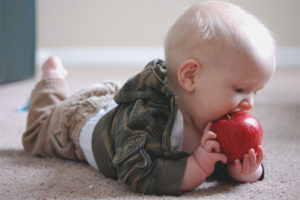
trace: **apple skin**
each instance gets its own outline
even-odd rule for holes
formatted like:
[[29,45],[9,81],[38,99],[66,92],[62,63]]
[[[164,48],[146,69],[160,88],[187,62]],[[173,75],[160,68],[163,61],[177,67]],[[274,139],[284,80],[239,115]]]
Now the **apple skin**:
[[217,134],[217,139],[220,144],[221,150],[227,157],[229,163],[233,163],[237,159],[243,160],[244,155],[249,152],[250,148],[253,148],[257,153],[258,146],[262,144],[263,135],[263,131],[261,125],[257,119],[252,115],[247,112],[242,111],[238,111],[233,113],[228,116],[227,115],[220,119],[214,122],[210,130]]

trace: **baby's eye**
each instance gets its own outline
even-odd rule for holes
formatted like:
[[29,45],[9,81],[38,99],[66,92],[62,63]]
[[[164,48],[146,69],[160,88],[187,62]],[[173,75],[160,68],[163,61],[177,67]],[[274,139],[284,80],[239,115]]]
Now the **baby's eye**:
[[244,93],[245,91],[245,89],[243,88],[234,88],[235,92],[240,93]]

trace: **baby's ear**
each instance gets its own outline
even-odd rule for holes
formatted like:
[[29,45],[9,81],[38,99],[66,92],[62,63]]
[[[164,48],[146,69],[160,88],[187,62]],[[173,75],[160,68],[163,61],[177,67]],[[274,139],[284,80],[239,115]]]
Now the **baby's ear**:
[[178,72],[178,81],[181,86],[187,91],[189,92],[193,92],[195,88],[197,74],[200,72],[201,66],[199,62],[193,59],[191,59],[184,61],[180,66]]

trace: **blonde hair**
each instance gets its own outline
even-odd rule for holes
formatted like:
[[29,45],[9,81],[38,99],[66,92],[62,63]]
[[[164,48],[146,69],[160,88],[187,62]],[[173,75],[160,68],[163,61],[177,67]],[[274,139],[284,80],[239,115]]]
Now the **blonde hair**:
[[180,16],[170,29],[165,40],[165,52],[167,67],[168,73],[173,73],[174,77],[180,64],[187,59],[195,59],[199,58],[200,49],[213,42],[217,46],[216,50],[220,50],[227,47],[239,49],[242,48],[249,47],[260,53],[275,54],[275,47],[274,40],[270,32],[258,19],[241,8],[228,2],[214,1],[209,1],[192,5]]

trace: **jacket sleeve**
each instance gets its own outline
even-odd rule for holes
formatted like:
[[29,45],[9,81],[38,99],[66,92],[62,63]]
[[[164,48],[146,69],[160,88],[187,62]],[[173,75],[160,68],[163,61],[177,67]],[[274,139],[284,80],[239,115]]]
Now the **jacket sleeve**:
[[130,106],[124,106],[124,110],[120,111],[120,114],[116,123],[115,140],[115,155],[113,159],[113,163],[118,171],[118,179],[130,186],[132,191],[148,194],[165,195],[180,195],[180,189],[187,161],[187,155],[184,153],[179,153],[175,155],[169,152],[169,148],[164,145],[167,139],[162,135],[169,131],[164,128],[169,126],[170,121],[168,110],[150,103],[149,101],[147,105],[142,101],[138,101]]
[[135,192],[145,193],[145,194],[168,195],[180,195],[180,188],[186,164],[186,157],[178,159],[173,159],[155,158],[149,155],[148,151],[152,151],[148,148],[150,147],[146,148],[147,138],[147,134],[141,133],[133,136],[129,138],[120,145],[117,149],[116,154],[113,160],[114,164],[117,168],[119,179],[120,180],[130,186],[130,189]]

